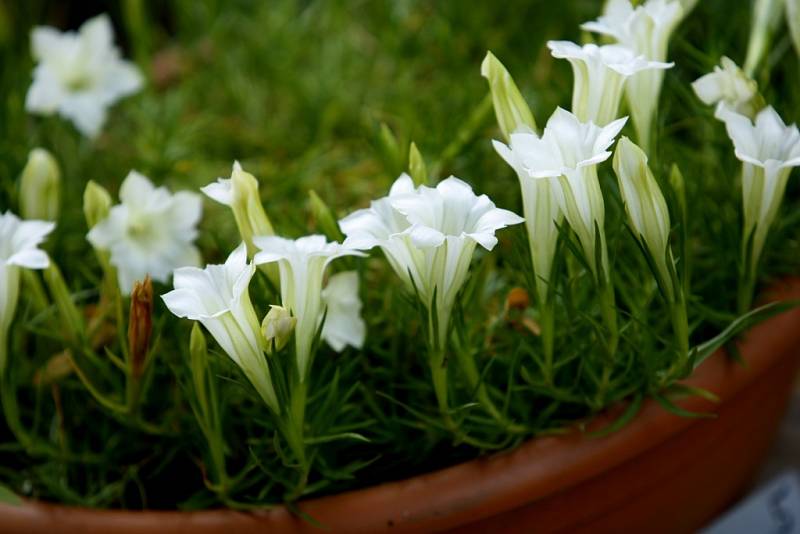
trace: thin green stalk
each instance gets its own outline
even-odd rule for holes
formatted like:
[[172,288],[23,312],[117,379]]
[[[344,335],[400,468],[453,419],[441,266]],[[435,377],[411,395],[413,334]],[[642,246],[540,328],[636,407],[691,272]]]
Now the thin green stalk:
[[41,281],[37,273],[32,270],[26,269],[22,269],[22,275],[26,290],[26,296],[32,304],[34,309],[38,312],[45,310],[49,305],[49,301]]
[[429,361],[431,372],[432,380],[439,410],[445,425],[448,430],[455,431],[456,426],[450,415],[448,400],[448,385],[447,376],[446,357],[443,350],[436,350],[434,353],[429,355]]
[[506,430],[512,433],[521,433],[525,431],[525,427],[513,423],[499,410],[491,399],[485,384],[482,380],[472,353],[464,350],[456,351],[459,367],[466,375],[470,388],[475,391],[478,399],[483,408]]
[[554,352],[555,324],[555,308],[551,298],[546,298],[542,303],[540,314],[540,322],[544,359],[544,367],[543,371],[545,383],[550,386],[554,385],[555,381]]
[[297,484],[287,495],[287,500],[292,501],[301,496],[306,487],[310,468],[304,437],[305,410],[307,398],[307,381],[296,380],[291,390],[288,408],[283,426],[284,434],[290,448],[298,463],[300,473]]

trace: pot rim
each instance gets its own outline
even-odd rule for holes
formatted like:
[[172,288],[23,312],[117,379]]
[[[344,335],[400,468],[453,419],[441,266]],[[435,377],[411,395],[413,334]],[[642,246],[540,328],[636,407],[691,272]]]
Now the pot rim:
[[[389,528],[398,531],[406,529],[434,530],[450,528],[505,512],[577,485],[638,456],[672,436],[694,425],[703,424],[701,419],[680,417],[667,412],[652,399],[646,399],[635,418],[620,430],[601,437],[590,437],[578,425],[564,435],[533,438],[515,448],[407,479],[298,502],[297,510],[333,531],[372,532]],[[80,527],[83,532],[129,532],[145,530],[206,532],[239,529],[243,532],[265,527],[279,531],[319,531],[317,527],[281,506],[250,512],[221,509],[192,511],[162,510],[100,510],[25,500],[21,505],[0,504],[0,523],[30,532],[38,530],[24,525]],[[696,412],[715,412],[725,401],[734,397],[751,382],[780,361],[800,342],[800,307],[768,319],[752,328],[737,344],[745,365],[730,361],[721,350],[708,359],[683,383],[710,391],[719,397],[719,405],[696,395],[675,402],[682,408]],[[766,293],[769,301],[800,298],[800,278],[789,278]],[[593,418],[585,427],[589,432],[607,427],[621,412],[621,405]]]

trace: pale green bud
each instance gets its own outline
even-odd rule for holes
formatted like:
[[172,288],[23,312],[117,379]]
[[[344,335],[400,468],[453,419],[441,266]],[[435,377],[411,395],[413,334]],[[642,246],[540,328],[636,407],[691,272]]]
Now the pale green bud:
[[747,75],[752,77],[761,62],[769,50],[770,43],[779,25],[784,14],[784,0],[755,0],[753,6],[751,26],[746,58],[744,66],[744,70]]
[[506,140],[510,139],[510,134],[516,131],[522,126],[535,131],[537,128],[535,120],[528,106],[509,73],[502,64],[490,51],[486,56],[481,65],[481,75],[488,80],[495,112],[499,126]]
[[344,237],[330,209],[324,201],[318,196],[314,190],[310,190],[309,194],[311,211],[316,221],[317,226],[330,240],[337,241],[342,241]]
[[796,52],[800,57],[800,0],[786,0],[786,15],[788,24]]
[[251,174],[243,170],[240,165],[235,163],[231,177],[231,187],[232,201],[231,205],[241,236],[252,251],[252,237],[257,236],[274,235],[274,230],[260,200],[259,185],[257,179]]
[[415,143],[412,141],[409,151],[409,172],[413,181],[416,186],[424,185],[428,185],[428,171],[424,160]]
[[202,411],[207,415],[209,404],[206,378],[208,363],[208,355],[206,339],[199,324],[195,322],[191,330],[189,347],[190,357],[190,365],[196,398],[200,405]]
[[108,215],[112,204],[112,200],[110,195],[106,189],[95,182],[90,180],[85,189],[83,197],[83,209],[88,228],[93,228],[96,224],[105,219]]
[[269,311],[263,321],[261,327],[262,335],[266,341],[267,351],[269,353],[283,349],[290,339],[297,323],[297,318],[291,315],[289,310],[281,306],[271,305]]
[[35,148],[30,153],[20,179],[20,211],[23,218],[54,221],[58,218],[60,201],[61,175],[57,162],[47,150],[40,148]]
[[662,283],[671,287],[671,275],[667,265],[667,251],[670,228],[670,217],[664,196],[647,163],[647,157],[643,151],[627,137],[624,136],[618,141],[613,161],[613,167],[618,178],[620,190],[631,227],[648,251],[654,262]]

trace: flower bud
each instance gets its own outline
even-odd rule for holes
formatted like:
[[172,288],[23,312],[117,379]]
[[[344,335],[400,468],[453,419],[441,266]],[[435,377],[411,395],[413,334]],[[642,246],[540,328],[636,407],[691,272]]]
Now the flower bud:
[[251,174],[244,171],[236,161],[231,177],[231,204],[242,238],[246,243],[251,244],[253,236],[274,235],[274,230],[260,200],[259,185],[257,179]]
[[750,32],[744,70],[748,76],[752,76],[769,50],[771,41],[782,20],[784,13],[784,0],[754,0],[753,7]]
[[143,282],[135,281],[131,295],[131,299],[128,332],[128,341],[130,368],[132,374],[135,379],[140,378],[145,370],[152,332],[153,289],[151,280],[148,275]]
[[292,316],[289,310],[281,306],[271,305],[270,309],[262,323],[262,334],[267,343],[267,352],[271,354],[274,351],[280,351],[289,341],[294,330],[297,321],[296,317]]
[[85,189],[83,197],[83,209],[87,225],[90,229],[108,216],[112,203],[111,197],[107,190],[95,182],[90,180]]
[[613,162],[613,167],[618,178],[620,190],[632,230],[647,249],[658,270],[663,283],[670,284],[671,276],[666,263],[670,224],[670,220],[666,202],[657,182],[647,164],[647,156],[639,147],[624,136],[618,142]]
[[311,211],[316,221],[317,227],[330,239],[334,241],[342,241],[344,237],[335,219],[332,214],[330,209],[324,201],[318,196],[314,190],[310,190],[309,194]]
[[61,179],[59,167],[52,155],[47,150],[40,148],[35,148],[30,153],[20,179],[20,207],[21,215],[26,219],[36,219],[54,221],[58,218],[60,199],[60,185]]
[[206,339],[199,324],[200,323],[194,322],[190,336],[189,353],[190,351],[190,368],[196,397],[204,414],[208,414],[208,408],[209,404],[206,378],[206,374],[208,366],[208,355]]
[[535,131],[537,127],[531,111],[510,75],[502,64],[490,51],[486,56],[481,65],[481,75],[488,80],[492,97],[495,112],[499,126],[506,140],[510,139],[510,134],[516,132],[521,126]]
[[412,141],[409,151],[409,172],[415,186],[426,185],[428,184],[428,171],[424,160],[415,143]]

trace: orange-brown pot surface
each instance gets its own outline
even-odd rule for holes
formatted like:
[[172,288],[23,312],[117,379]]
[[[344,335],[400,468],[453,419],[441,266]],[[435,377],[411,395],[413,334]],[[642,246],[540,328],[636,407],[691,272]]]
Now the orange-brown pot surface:
[[[668,413],[653,401],[646,401],[637,417],[620,431],[604,437],[590,437],[577,430],[562,436],[532,439],[516,449],[402,481],[302,502],[298,508],[326,527],[324,531],[356,533],[441,531],[480,532],[690,532],[701,526],[743,493],[758,469],[786,407],[800,361],[800,309],[792,310],[756,326],[738,343],[745,364],[734,363],[721,353],[714,354],[686,382],[711,391],[721,398],[717,405],[696,396],[678,402],[688,410],[716,413],[713,419],[682,418]],[[0,505],[0,532],[33,534],[38,532],[91,533],[178,533],[323,532],[281,507],[254,513],[218,510],[192,512],[91,510],[28,501],[20,506]],[[800,298],[800,280],[791,280],[773,292],[776,299]],[[610,414],[598,418],[591,425],[600,428],[613,420]]]

